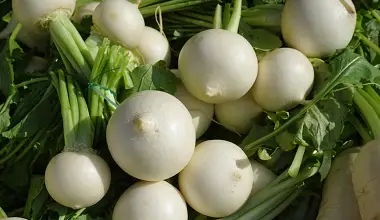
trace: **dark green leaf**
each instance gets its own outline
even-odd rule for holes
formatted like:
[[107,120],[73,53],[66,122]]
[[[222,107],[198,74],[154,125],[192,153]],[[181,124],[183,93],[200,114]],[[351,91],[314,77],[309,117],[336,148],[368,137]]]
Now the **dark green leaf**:
[[176,88],[176,83],[177,79],[175,75],[168,69],[163,61],[161,61],[153,65],[148,64],[139,66],[133,70],[134,71],[130,74],[134,85],[133,91],[136,92],[147,90],[157,90],[166,92],[170,94],[174,95]]
[[48,193],[45,188],[44,181],[44,177],[42,176],[32,176],[28,194],[28,195],[26,203],[24,210],[24,216],[28,218],[28,219],[35,220],[39,219],[39,218],[44,211],[43,205],[44,206],[48,198]]

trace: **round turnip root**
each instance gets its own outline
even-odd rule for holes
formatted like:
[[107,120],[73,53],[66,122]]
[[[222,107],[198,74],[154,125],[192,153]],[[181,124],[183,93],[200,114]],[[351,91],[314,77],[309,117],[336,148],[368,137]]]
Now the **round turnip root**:
[[169,43],[165,36],[161,33],[155,29],[146,26],[144,29],[141,37],[140,42],[137,47],[137,49],[141,54],[143,57],[146,64],[154,64],[159,61],[161,60],[165,61],[167,66],[170,66],[171,60],[171,52]]
[[186,203],[178,190],[166,181],[154,182],[148,182],[140,181],[128,188],[120,198],[115,206],[112,219],[117,220],[125,219],[138,220],[150,219],[159,220],[187,220],[188,216]]
[[226,30],[218,29],[210,29],[197,34],[187,41],[181,50],[178,63],[181,80],[186,88],[192,95],[201,100],[208,103],[212,103],[216,104],[236,100],[240,98],[249,91],[255,81],[257,75],[258,63],[255,52],[250,44],[245,38],[238,34]]
[[273,181],[275,180],[277,176],[270,170],[263,165],[253,159],[250,160],[250,161],[253,172],[253,179],[254,179],[251,192],[250,195],[250,197],[254,196],[256,194],[268,185]]
[[282,15],[282,25],[281,23],[282,34],[287,44],[292,47],[300,51],[309,57],[325,57],[333,54],[336,50],[345,48],[349,43],[354,33],[356,22],[356,12],[354,4],[351,0],[288,0],[285,4]]
[[358,148],[350,148],[338,154],[336,158],[333,160],[331,168],[327,177],[325,181],[322,196],[322,200],[320,206],[318,215],[316,220],[356,220],[361,219],[360,217],[359,208],[355,196],[352,180],[352,171],[354,162],[360,149]]
[[169,94],[159,91],[143,91],[135,94],[126,99],[116,110],[109,121],[107,128],[107,141],[110,152],[113,158],[120,167],[130,175],[142,180],[151,181],[159,181],[167,179],[177,174],[187,165],[191,158],[194,151],[196,138],[195,131],[191,115],[184,105],[176,98]]
[[263,57],[259,64],[259,71],[257,79],[252,89],[253,96],[258,105],[269,111],[274,111],[287,110],[303,102],[311,89],[314,81],[314,70],[312,65],[308,59],[300,52],[294,49],[288,48],[282,48],[274,50]]
[[254,100],[251,92],[249,92],[240,99],[215,105],[215,114],[218,121],[226,128],[234,132],[241,134],[247,134],[250,130],[254,122],[254,119],[263,113],[263,110]]
[[251,165],[249,160],[241,148],[231,142],[220,140],[212,140],[203,142],[196,147],[194,154],[189,164],[183,169],[179,175],[179,187],[185,199],[190,206],[198,212],[204,215],[217,218],[227,216],[238,210],[245,202],[248,198],[252,189],[253,181],[253,174]]
[[75,152],[62,152],[51,159],[46,169],[45,176],[45,184],[50,196],[56,201],[62,205],[75,209],[85,208],[94,205],[104,197],[110,185],[111,177],[111,173],[109,167],[103,159],[93,153]]

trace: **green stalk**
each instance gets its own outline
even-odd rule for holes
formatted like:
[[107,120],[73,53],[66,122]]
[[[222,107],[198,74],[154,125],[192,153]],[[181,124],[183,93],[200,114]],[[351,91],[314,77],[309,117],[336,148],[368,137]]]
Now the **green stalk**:
[[372,87],[367,85],[368,86],[364,86],[364,90],[378,103],[380,103],[380,96],[378,94]]
[[375,11],[377,10],[370,10],[373,17],[379,22],[380,22],[380,15]]
[[[214,21],[214,18],[211,16],[201,14],[193,12],[185,11],[180,11],[181,15],[182,15],[198,19],[204,21],[210,22],[210,23]],[[219,7],[222,7],[219,5],[218,3]],[[221,8],[220,9],[221,11]]]
[[139,4],[140,8],[143,8],[150,5],[159,3],[165,1],[163,0],[144,0]]
[[31,79],[27,81],[25,81],[16,85],[15,84],[15,88],[18,88],[16,89],[20,88],[33,84],[41,82],[47,81],[50,79],[47,77],[41,77],[37,78]]
[[0,207],[0,218],[7,218],[7,216],[3,209]]
[[230,21],[231,13],[231,5],[232,4],[228,3],[224,6],[223,17],[223,28],[225,29],[227,28]]
[[282,203],[288,196],[292,194],[292,193],[295,189],[295,187],[283,191],[274,196],[263,203],[259,205],[242,216],[238,218],[240,219],[238,220],[243,220],[260,219],[269,213],[276,207]]
[[242,0],[234,0],[233,11],[227,27],[226,29],[229,31],[236,33],[238,32],[241,16]]
[[260,219],[261,220],[272,220],[285,210],[301,193],[304,190],[300,189],[297,189],[291,193],[289,197],[288,197],[279,205],[273,210],[269,213]]
[[26,144],[29,139],[27,138],[24,139],[8,154],[4,158],[0,159],[0,165],[2,165],[12,158],[17,152],[19,152],[22,147]]
[[294,177],[296,177],[298,175],[300,167],[302,163],[303,158],[306,148],[305,146],[299,145],[297,149],[296,154],[290,167],[288,171],[289,176]]
[[380,55],[380,48],[374,43],[361,33],[356,33],[356,36],[361,40],[363,44],[367,46],[378,54]]
[[376,113],[376,112],[372,107],[366,100],[359,92],[355,91],[353,98],[354,102],[357,106],[361,112],[362,116],[367,123],[371,129],[374,137],[379,139],[380,131],[380,122],[379,118]]
[[141,8],[140,11],[142,13],[143,17],[148,17],[154,15],[158,5],[163,13],[177,11],[191,8],[194,6],[205,3],[215,1],[213,0],[191,0],[193,1],[185,0],[174,0],[172,1],[167,2],[169,3],[162,4],[152,5],[145,8]]
[[314,175],[318,172],[318,167],[306,167],[294,178],[289,178],[277,184],[270,187],[267,187],[262,190],[248,200],[242,208],[233,214],[227,217],[223,218],[225,220],[233,220],[237,219],[250,211],[259,205],[277,195],[285,190],[291,189],[293,188],[300,183]]
[[[67,87],[69,98],[69,100],[71,108],[72,121],[73,125],[79,124],[79,109],[77,97],[75,89],[72,78],[71,76],[67,76],[67,80],[68,82]],[[74,130],[74,132],[76,128],[74,125]]]
[[[94,129],[90,116],[87,104],[82,92],[80,89],[77,89],[77,93],[76,93],[78,101],[79,115],[79,120],[77,138],[77,142],[86,147],[91,148],[93,143],[94,137]],[[78,84],[76,84],[76,88],[80,88]]]
[[213,26],[213,24],[209,22],[203,21],[196,19],[180,15],[176,14],[172,14],[168,15],[169,18],[181,21],[187,23],[194,24],[203,27],[208,28],[212,28]]
[[213,28],[216,29],[221,29],[222,27],[222,9],[221,5],[217,4],[215,11],[213,22]]
[[367,129],[360,121],[357,117],[353,116],[348,118],[350,119],[349,120],[352,125],[353,125],[360,135],[365,143],[366,143],[372,140],[373,139],[369,133]]
[[369,103],[367,104],[370,104],[376,113],[379,118],[380,116],[380,103],[379,103],[369,94],[363,90],[359,88],[355,91],[359,92],[362,97],[366,99],[365,100]]

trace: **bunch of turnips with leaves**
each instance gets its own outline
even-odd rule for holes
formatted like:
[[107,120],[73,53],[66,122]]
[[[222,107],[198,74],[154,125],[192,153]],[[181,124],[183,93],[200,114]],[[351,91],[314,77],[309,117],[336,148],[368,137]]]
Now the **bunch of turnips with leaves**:
[[380,82],[380,4],[374,0],[101,0],[3,0],[0,6],[0,219],[12,220],[301,220],[371,220],[379,218],[380,190]]

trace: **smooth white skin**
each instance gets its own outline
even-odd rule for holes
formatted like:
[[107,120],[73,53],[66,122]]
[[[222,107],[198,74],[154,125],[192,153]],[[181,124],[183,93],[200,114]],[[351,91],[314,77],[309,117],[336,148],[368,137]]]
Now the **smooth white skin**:
[[18,21],[26,28],[32,29],[41,28],[41,22],[45,22],[49,18],[56,12],[64,13],[67,17],[71,17],[72,13],[74,12],[75,8],[76,0],[37,0],[39,1],[33,0],[12,0],[12,5],[13,11]]
[[101,35],[105,36],[123,46],[128,49],[133,49],[137,47],[139,43],[142,36],[145,25],[144,19],[139,10],[137,5],[125,0],[107,0],[100,3],[93,13],[92,17],[95,28],[99,31]]
[[223,126],[231,131],[236,132],[240,134],[247,134],[251,129],[255,119],[263,113],[262,107],[257,104],[254,100],[251,92],[249,92],[240,99],[215,105],[215,114],[218,121]]
[[270,170],[263,165],[256,161],[252,159],[250,161],[253,172],[254,179],[250,196],[251,197],[253,196],[263,189],[269,184],[277,178],[277,176]]
[[144,29],[139,43],[137,49],[142,55],[146,64],[154,64],[159,61],[162,60],[166,62],[167,66],[170,66],[171,60],[171,52],[169,43],[165,36],[155,29],[147,26]]
[[210,29],[199,33],[187,41],[181,50],[178,63],[181,80],[189,92],[197,98],[205,102],[217,104],[238,99],[248,92],[255,81],[257,75],[258,63],[255,52],[249,42],[242,36],[226,30],[218,29]]
[[186,203],[178,190],[173,186],[165,181],[155,182],[148,182],[140,181],[128,188],[120,198],[115,206],[112,219],[115,220],[127,219],[136,220],[146,220],[150,219],[161,220],[187,220],[188,216]]
[[83,18],[88,16],[92,16],[92,15],[96,8],[100,3],[101,2],[91,2],[83,5],[75,11],[73,16],[72,17],[73,21],[75,21],[77,23],[81,23],[81,22]]
[[204,134],[206,132],[210,125],[212,121],[214,113],[214,105],[209,103],[206,103],[198,99],[191,95],[183,85],[182,83],[178,83],[176,89],[175,97],[181,101],[186,107],[190,113],[192,117],[193,124],[196,132],[196,138],[198,138]]
[[353,188],[352,177],[352,171],[354,162],[360,149],[358,148],[351,148],[342,152],[333,160],[331,168],[329,173],[325,181],[318,215],[316,220],[359,220],[361,219],[357,202],[355,196]]
[[24,71],[26,72],[24,73],[32,73],[40,71],[47,69],[49,65],[48,60],[41,57],[35,56],[33,56],[26,67]]
[[52,158],[47,167],[45,173],[45,183],[48,193],[54,200],[62,205],[75,209],[85,208],[95,204],[101,200],[109,189],[111,178],[111,172],[106,162],[100,157],[92,153],[74,152],[63,152]]
[[249,197],[251,191],[254,178],[250,161],[240,147],[230,142],[222,140],[210,140],[205,141],[198,145],[190,162],[179,175],[179,188],[185,199],[190,206],[198,212],[204,215],[217,218],[230,215],[239,209]]
[[289,48],[279,48],[265,55],[259,64],[259,71],[257,79],[252,89],[252,93],[255,101],[266,110],[273,111],[287,110],[303,102],[313,86],[314,78],[314,69],[307,57],[297,50]]
[[8,218],[1,218],[1,220],[26,220],[28,219],[16,217],[10,217]]
[[[40,30],[35,28],[35,27],[30,28],[22,27],[19,32],[16,38],[18,40],[30,48],[35,49],[39,52],[45,52],[48,47],[49,38],[49,34],[45,32],[40,31]],[[0,39],[5,39],[9,37],[12,33],[16,27],[19,22],[18,21],[15,15],[15,13],[12,13],[11,19],[6,28],[1,31],[0,34]]]
[[136,93],[122,102],[122,103],[116,110],[109,121],[106,132],[108,147],[113,158],[120,167],[127,173],[132,176],[141,180],[150,181],[159,181],[167,179],[179,173],[189,162],[194,152],[196,137],[191,115],[184,105],[176,98],[170,94],[159,91],[148,90]]
[[380,168],[380,140],[372,140],[363,146],[358,154],[353,166],[352,171],[352,180],[355,194],[358,204],[362,220],[371,220],[380,218],[380,211],[378,207],[380,207],[380,180],[379,176]]
[[355,7],[351,0],[287,0],[282,13],[282,24],[281,26],[283,38],[288,45],[300,51],[309,57],[317,57],[322,58],[333,54],[336,50],[345,48],[349,43],[352,38],[355,29],[356,21],[356,12]]

